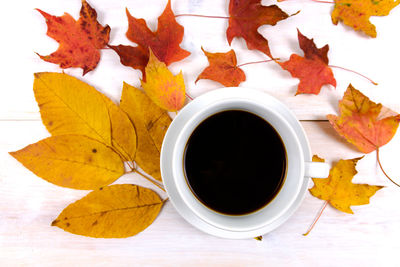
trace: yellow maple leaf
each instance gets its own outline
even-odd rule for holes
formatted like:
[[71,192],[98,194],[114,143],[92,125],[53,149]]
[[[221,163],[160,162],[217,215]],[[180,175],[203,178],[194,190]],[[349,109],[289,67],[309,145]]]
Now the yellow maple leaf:
[[[352,214],[353,212],[350,207],[352,205],[361,205],[369,203],[369,198],[374,195],[377,190],[383,188],[383,186],[379,186],[364,184],[355,184],[350,181],[357,172],[355,168],[356,164],[362,158],[354,158],[356,159],[341,160],[331,169],[328,178],[312,178],[314,185],[309,191],[313,196],[329,202],[332,206],[341,211]],[[313,156],[313,161],[323,162],[324,160],[317,156]]]
[[77,189],[96,189],[102,186],[108,185],[124,174],[124,164],[120,157],[112,149],[98,141],[82,135],[62,135],[49,137],[15,152],[9,153],[27,168],[40,177],[56,185]]
[[135,160],[140,167],[147,173],[161,182],[160,163],[160,154],[163,138],[171,122],[172,121],[167,112],[155,105],[149,97],[139,89],[124,83],[122,93],[120,106],[122,110],[126,112],[135,126],[137,138],[137,148]]
[[384,16],[388,15],[390,11],[400,3],[399,0],[394,1],[394,0],[335,0],[335,7],[331,14],[332,22],[336,25],[340,21],[356,30],[359,30],[370,36],[375,38],[377,34],[375,27],[369,20],[371,16]]
[[71,233],[85,236],[101,238],[123,238],[135,235],[149,226],[157,216],[164,202],[155,192],[149,189],[129,184],[119,184],[115,185],[107,186],[91,192],[86,196],[65,208],[57,218],[52,222],[52,226],[56,226]]
[[150,49],[149,61],[145,69],[146,77],[146,81],[142,80],[142,86],[146,93],[154,102],[157,105],[163,109],[170,111],[175,111],[179,110],[183,107],[185,99],[185,86],[183,77],[182,72],[175,76],[169,71],[165,63],[161,62],[157,58]]

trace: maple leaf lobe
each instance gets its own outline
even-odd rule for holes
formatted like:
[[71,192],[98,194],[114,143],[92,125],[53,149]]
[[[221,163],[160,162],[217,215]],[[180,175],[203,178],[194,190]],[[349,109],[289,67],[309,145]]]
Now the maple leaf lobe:
[[247,79],[243,70],[237,67],[237,62],[236,55],[233,49],[225,53],[212,53],[208,52],[201,48],[205,55],[206,55],[209,62],[209,66],[205,68],[195,81],[196,82],[201,79],[208,79],[216,81],[222,84],[227,87],[235,87]]
[[240,37],[244,38],[249,49],[255,49],[260,51],[272,58],[267,39],[266,39],[257,31],[260,26],[265,25],[269,25],[274,26],[280,21],[290,17],[276,5],[266,6],[261,5],[261,0],[231,0],[229,4],[229,15],[230,15],[228,28],[226,32],[229,45],[230,45],[234,37]]

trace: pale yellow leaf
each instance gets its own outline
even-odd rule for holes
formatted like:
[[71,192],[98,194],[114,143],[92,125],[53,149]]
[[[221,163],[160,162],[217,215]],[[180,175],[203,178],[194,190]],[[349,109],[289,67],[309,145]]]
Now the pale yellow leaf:
[[118,184],[101,188],[90,193],[83,198],[71,204],[63,210],[56,220],[52,221],[52,226],[56,226],[71,233],[85,236],[101,238],[122,238],[132,236],[142,231],[152,223],[157,216],[163,204],[163,202],[155,192],[149,189],[129,184]]
[[63,73],[54,73],[44,72],[42,73],[35,73],[34,88],[35,97],[40,109],[42,120],[47,129],[52,135],[75,134],[85,135],[111,146],[111,134],[110,121],[106,104],[101,93],[91,86],[83,82],[78,79]]
[[138,145],[135,160],[140,167],[147,173],[158,180],[161,180],[160,167],[160,154],[163,138],[171,122],[171,120],[167,113],[152,102],[150,98],[145,95],[142,91],[134,87],[124,83],[121,99],[120,107],[126,112],[135,126]]
[[81,135],[62,135],[49,137],[15,152],[9,153],[27,168],[40,177],[56,185],[77,189],[95,189],[107,185],[111,183],[124,174],[124,165],[119,155],[110,148],[98,141]]

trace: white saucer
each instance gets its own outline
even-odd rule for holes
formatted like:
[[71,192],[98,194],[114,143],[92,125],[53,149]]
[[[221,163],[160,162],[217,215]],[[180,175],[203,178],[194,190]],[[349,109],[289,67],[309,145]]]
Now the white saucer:
[[296,200],[282,216],[263,227],[247,231],[231,231],[219,228],[206,222],[196,215],[185,203],[179,194],[176,186],[172,172],[172,156],[175,143],[177,138],[183,127],[198,111],[211,104],[217,101],[228,98],[236,98],[254,100],[262,104],[273,108],[283,117],[287,120],[292,128],[296,133],[301,144],[305,161],[311,161],[311,151],[303,128],[292,112],[283,104],[272,96],[256,90],[236,87],[229,87],[215,90],[198,97],[184,107],[178,114],[172,122],[164,138],[161,154],[161,163],[162,176],[166,191],[174,207],[183,218],[198,229],[212,235],[225,238],[238,239],[251,238],[262,235],[275,229],[287,220],[297,209],[300,205],[304,197],[308,187],[309,181],[309,177],[304,177],[300,192]]

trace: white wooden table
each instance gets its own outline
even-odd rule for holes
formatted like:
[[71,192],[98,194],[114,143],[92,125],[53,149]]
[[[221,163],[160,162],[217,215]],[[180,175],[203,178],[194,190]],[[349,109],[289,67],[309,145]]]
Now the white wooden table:
[[[1,33],[0,146],[0,265],[69,265],[76,266],[106,265],[153,266],[157,265],[178,266],[196,265],[229,266],[399,266],[398,253],[400,249],[400,189],[387,181],[378,168],[375,153],[368,154],[357,166],[358,172],[353,181],[387,186],[372,197],[369,205],[353,207],[354,215],[345,214],[328,207],[309,236],[302,236],[324,202],[308,194],[298,211],[281,227],[265,236],[262,242],[251,240],[225,240],[202,233],[184,221],[168,201],[153,225],[135,237],[123,239],[95,239],[74,235],[49,225],[65,207],[89,192],[58,187],[37,177],[6,153],[16,150],[49,136],[41,122],[32,89],[33,73],[43,71],[61,71],[56,65],[44,62],[34,52],[49,54],[59,45],[47,36],[45,21],[33,8],[39,8],[56,16],[68,12],[77,19],[80,7],[80,0],[3,1],[0,11]],[[297,45],[297,26],[305,36],[314,37],[318,48],[328,43],[330,63],[359,71],[377,81],[380,86],[375,86],[354,74],[333,70],[338,83],[336,90],[326,85],[319,96],[309,95],[294,96],[298,81],[272,63],[243,66],[248,79],[240,86],[255,88],[275,96],[288,105],[302,122],[310,141],[313,153],[325,158],[330,162],[362,155],[337,135],[324,118],[326,114],[338,112],[337,103],[350,82],[373,100],[400,113],[399,61],[400,62],[398,27],[400,23],[400,6],[394,9],[390,16],[371,19],[377,27],[378,38],[372,40],[342,25],[333,26],[329,15],[334,5],[297,0],[280,3],[281,8],[291,15],[301,8],[301,13],[279,23],[276,27],[264,26],[258,30],[268,38],[273,54],[286,60],[292,52],[303,54]],[[171,65],[172,72],[183,71],[188,91],[194,97],[221,86],[205,79],[193,84],[197,76],[208,63],[200,49],[202,45],[207,51],[220,52],[229,50],[225,35],[228,20],[181,17],[177,21],[186,28],[182,47],[192,53],[190,57]],[[100,23],[111,25],[111,44],[131,44],[124,35],[128,27],[124,7],[128,7],[132,16],[145,18],[152,29],[156,29],[158,17],[166,5],[166,0],[139,1],[105,0],[90,0],[90,4],[98,11]],[[115,51],[103,49],[101,61],[95,71],[88,73],[83,79],[118,103],[123,81],[136,86],[140,85],[139,72],[121,65]],[[175,14],[190,13],[227,16],[228,12],[228,0],[173,0],[172,7]],[[381,158],[386,171],[400,183],[400,133],[390,143],[381,149]],[[238,64],[267,58],[260,52],[247,50],[244,41],[235,39],[232,45],[238,56]],[[116,183],[137,183],[149,187],[153,186],[133,173],[120,178]],[[81,69],[66,69],[66,73],[81,78]],[[263,1],[266,6],[275,1]]]

